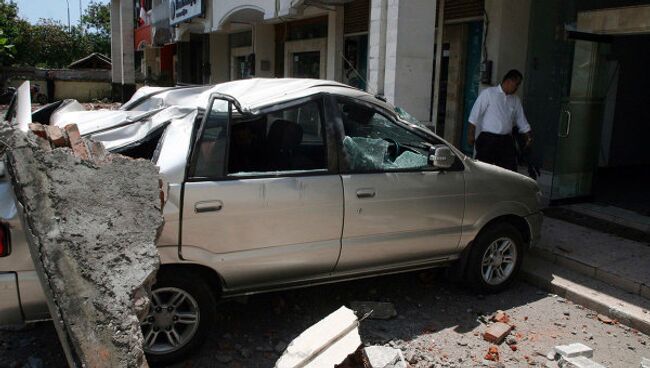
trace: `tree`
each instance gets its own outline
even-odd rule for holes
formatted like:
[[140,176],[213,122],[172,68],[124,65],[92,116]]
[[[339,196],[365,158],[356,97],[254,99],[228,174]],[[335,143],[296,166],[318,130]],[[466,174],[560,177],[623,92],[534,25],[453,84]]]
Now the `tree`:
[[50,68],[62,68],[74,61],[84,57],[93,52],[98,52],[110,55],[110,4],[103,4],[96,2],[91,2],[84,14],[83,19],[88,28],[88,32],[84,31],[81,26],[75,26],[69,29],[60,22],[50,19],[40,19],[36,24],[32,24],[18,17],[18,6],[11,0],[0,0],[0,55],[0,65],[27,65]]
[[86,36],[92,47],[95,52],[99,52],[108,56],[111,50],[111,40],[110,36],[111,32],[110,15],[110,3],[104,4],[94,1],[92,1],[86,8],[82,17],[82,21],[89,31]]
[[82,18],[82,22],[91,30],[102,35],[110,37],[111,26],[110,21],[110,3],[103,4],[93,1],[92,0],[87,7]]
[[0,65],[9,65],[14,62],[15,54],[17,49],[16,45],[24,22],[18,16],[18,6],[12,1],[0,0]]

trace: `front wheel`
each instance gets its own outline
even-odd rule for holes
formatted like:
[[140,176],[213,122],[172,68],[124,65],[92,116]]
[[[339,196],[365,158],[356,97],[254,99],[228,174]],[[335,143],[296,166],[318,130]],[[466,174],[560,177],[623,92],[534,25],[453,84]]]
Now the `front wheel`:
[[520,232],[513,226],[507,223],[497,223],[487,228],[478,235],[470,252],[467,267],[467,280],[471,286],[480,291],[491,293],[500,291],[508,287],[513,280],[520,267],[523,260],[523,249],[524,241]]
[[149,313],[141,324],[144,341],[144,349],[149,363],[156,364],[168,364],[182,359],[204,341],[207,333],[215,322],[215,299],[212,291],[199,275],[192,272],[176,273],[172,275],[164,273],[158,275],[158,280],[152,288],[151,303]]

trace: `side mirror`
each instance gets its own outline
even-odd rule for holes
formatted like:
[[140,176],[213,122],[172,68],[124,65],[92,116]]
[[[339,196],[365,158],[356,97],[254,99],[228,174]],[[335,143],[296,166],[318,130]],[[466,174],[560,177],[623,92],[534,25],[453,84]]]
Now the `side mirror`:
[[455,157],[453,153],[450,148],[445,145],[440,144],[432,147],[430,149],[428,157],[428,162],[430,166],[437,168],[443,169],[447,169],[451,167],[454,163]]

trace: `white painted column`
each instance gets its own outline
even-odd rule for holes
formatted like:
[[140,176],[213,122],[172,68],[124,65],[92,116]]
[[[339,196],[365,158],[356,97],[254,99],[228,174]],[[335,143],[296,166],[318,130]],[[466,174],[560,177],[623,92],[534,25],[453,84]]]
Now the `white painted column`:
[[112,78],[112,82],[121,84],[122,80],[122,56],[121,49],[122,37],[120,25],[120,8],[121,0],[111,0],[111,13],[110,17],[111,25],[111,46]]
[[371,0],[369,35],[368,60],[368,84],[367,91],[373,94],[384,94],[385,59],[386,53],[386,36],[387,8],[388,0]]
[[388,0],[386,32],[386,58],[384,84],[384,94],[388,100],[398,106],[403,108],[421,121],[429,121],[432,96],[432,85],[434,61],[434,39],[436,2],[431,0]]
[[135,84],[134,53],[134,30],[133,19],[134,5],[133,1],[123,0],[120,3],[120,31],[122,35],[121,51],[122,59],[122,84]]
[[[275,76],[275,26],[272,24],[260,24],[262,23],[253,25],[253,36],[255,59],[255,76],[260,77],[271,78]],[[266,70],[262,70],[262,66],[266,66]]]
[[230,80],[229,51],[228,34],[224,33],[212,32],[210,35],[210,56],[211,72],[210,83],[215,84],[225,82]]
[[[531,8],[531,0],[486,0],[485,4],[489,19],[489,26],[487,43],[488,59],[493,61],[492,80],[492,86],[500,83],[503,76],[509,69],[517,69],[524,74],[526,69],[529,27]],[[527,79],[525,74],[523,84]],[[520,93],[525,89],[519,88]]]
[[133,2],[128,0],[111,0],[111,48],[112,70],[113,96],[115,99],[124,101],[130,98],[135,91],[134,41],[133,10]]
[[328,27],[327,50],[327,80],[342,81],[343,61],[344,26],[344,6],[336,6],[334,11],[330,11],[328,15]]

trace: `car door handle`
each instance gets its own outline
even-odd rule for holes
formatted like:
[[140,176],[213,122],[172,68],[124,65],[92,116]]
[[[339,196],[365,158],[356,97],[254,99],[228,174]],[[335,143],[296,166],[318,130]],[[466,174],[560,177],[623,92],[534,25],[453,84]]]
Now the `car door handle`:
[[356,191],[356,194],[358,198],[373,198],[375,195],[375,190],[371,188],[367,188],[369,189],[360,189]]
[[215,201],[208,201],[196,202],[194,206],[195,213],[216,212],[222,210],[223,204],[221,201],[217,200]]

